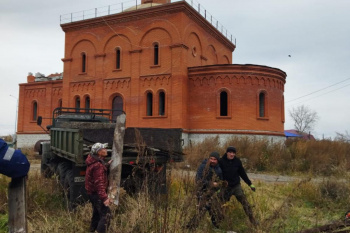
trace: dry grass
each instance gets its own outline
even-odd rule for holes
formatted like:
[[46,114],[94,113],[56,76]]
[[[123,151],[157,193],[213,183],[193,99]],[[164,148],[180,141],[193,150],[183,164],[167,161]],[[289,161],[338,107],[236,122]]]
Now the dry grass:
[[[290,174],[296,173],[305,175],[305,179],[301,181],[281,184],[266,183],[261,181],[254,181],[258,191],[253,192],[244,184],[242,185],[252,206],[257,219],[260,223],[257,228],[253,230],[241,206],[234,198],[222,206],[226,216],[221,225],[222,233],[230,230],[243,233],[260,232],[272,233],[287,232],[295,232],[341,219],[350,206],[349,193],[349,177],[345,171],[349,168],[348,160],[349,145],[345,143],[325,141],[319,142],[307,142],[297,141],[286,144],[272,145],[265,141],[234,138],[226,145],[219,145],[217,139],[209,140],[202,144],[193,146],[186,149],[186,163],[195,169],[201,160],[206,157],[211,151],[216,150],[222,154],[227,145],[233,145],[237,147],[239,156],[247,159],[245,166],[250,170]],[[149,232],[218,232],[213,229],[208,214],[201,222],[196,231],[187,231],[182,227],[187,224],[190,218],[196,211],[196,204],[194,178],[194,170],[175,169],[171,164],[168,173],[168,194],[152,194],[145,186],[136,196],[123,195],[121,199],[121,205],[117,207],[112,207],[113,217],[109,231],[114,233]],[[67,211],[67,205],[56,179],[44,179],[36,172],[31,171],[28,178],[28,222],[29,232],[87,232],[91,215],[91,205],[87,203],[79,207],[73,212]],[[7,232],[7,187],[9,179],[0,174],[0,232]],[[312,182],[308,177],[313,177],[318,174],[328,175],[316,182]]]
[[[255,193],[251,192],[245,184],[243,186],[257,219],[260,223],[257,229],[253,230],[240,204],[233,198],[223,206],[226,216],[221,225],[222,231],[234,230],[238,232],[295,232],[318,225],[341,219],[349,206],[348,194],[350,190],[346,182],[333,179],[328,179],[314,184],[308,178],[303,181],[283,184],[273,184],[255,181],[257,188]],[[150,194],[147,189],[143,189],[140,193],[134,196],[123,195],[121,199],[121,205],[117,207],[112,207],[113,217],[109,231],[117,233],[134,232],[187,232],[183,227],[187,223],[196,209],[196,200],[194,191],[193,172],[180,170],[170,170],[169,175],[168,195]],[[91,207],[89,203],[78,207],[74,212],[69,212],[66,207],[66,202],[55,179],[44,179],[36,173],[30,173],[28,180],[28,222],[29,232],[87,232],[91,215]],[[6,219],[7,207],[7,199],[3,195],[6,191],[5,184],[10,180],[1,176],[1,204],[0,231],[7,232],[1,224]],[[196,230],[188,232],[214,232],[208,214]]]
[[[347,210],[344,206],[349,206],[348,194],[350,189],[343,181],[328,179],[314,184],[307,177],[304,181],[282,184],[272,184],[256,181],[257,192],[251,192],[246,185],[242,185],[253,208],[254,212],[260,224],[257,229],[252,228],[240,204],[234,198],[223,206],[226,217],[221,225],[222,231],[234,230],[238,232],[295,232],[318,225],[341,219]],[[117,233],[134,232],[146,233],[151,232],[188,232],[183,226],[187,224],[191,216],[196,211],[196,200],[194,191],[193,172],[178,170],[172,170],[169,174],[169,189],[167,195],[151,194],[146,188],[133,197],[126,195],[122,196],[121,205],[117,207],[112,207],[113,217],[109,231]],[[87,204],[79,207],[73,212],[66,211],[65,202],[54,179],[44,180],[39,176],[29,176],[29,202],[28,215],[30,232],[87,232],[91,215],[91,205]],[[214,232],[208,214],[196,230],[191,232]],[[34,185],[40,181],[43,185]]]
[[223,155],[227,146],[235,146],[237,149],[237,156],[244,159],[246,169],[250,171],[265,172],[270,172],[282,174],[293,174],[298,173],[327,176],[333,175],[338,176],[342,176],[350,170],[350,143],[342,141],[332,141],[328,140],[316,141],[292,140],[284,143],[272,143],[267,140],[255,138],[241,137],[233,137],[226,143],[222,146],[217,138],[211,139],[204,142],[185,149],[186,157],[186,161],[192,168],[196,168],[201,160],[207,157],[211,151],[217,151]]
[[35,152],[33,148],[25,147],[26,148],[21,148],[21,152],[25,155],[26,155],[27,159],[30,160],[31,164],[40,164],[40,162],[41,156],[36,152]]

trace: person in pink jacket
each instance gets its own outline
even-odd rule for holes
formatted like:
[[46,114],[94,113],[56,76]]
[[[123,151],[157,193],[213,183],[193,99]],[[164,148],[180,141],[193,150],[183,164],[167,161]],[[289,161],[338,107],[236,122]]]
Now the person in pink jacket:
[[107,174],[109,163],[106,163],[104,160],[107,155],[107,144],[95,143],[92,147],[91,152],[88,156],[86,160],[87,170],[86,168],[85,183],[85,188],[89,197],[90,202],[92,203],[93,211],[90,227],[90,232],[95,232],[102,233],[106,232],[110,222],[111,212],[109,206],[111,201],[108,197],[107,193],[108,181],[108,176]]

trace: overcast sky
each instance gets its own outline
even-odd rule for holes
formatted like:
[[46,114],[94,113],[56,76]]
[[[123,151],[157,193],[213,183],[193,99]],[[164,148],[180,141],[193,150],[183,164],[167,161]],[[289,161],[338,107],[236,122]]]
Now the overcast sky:
[[[233,64],[253,64],[264,65],[281,69],[287,73],[287,81],[285,87],[285,97],[286,117],[285,130],[294,128],[288,112],[292,108],[304,104],[318,113],[320,119],[312,133],[318,138],[334,138],[336,132],[344,133],[350,130],[350,71],[350,0],[220,0],[216,1],[208,0],[193,0],[198,3],[219,21],[237,39],[237,47],[233,54]],[[0,60],[1,80],[0,95],[3,105],[0,116],[0,135],[12,134],[15,129],[16,108],[19,89],[18,84],[27,82],[27,72],[49,74],[63,71],[63,64],[61,60],[64,56],[64,34],[60,26],[60,15],[121,3],[123,1],[101,0],[97,1],[75,0],[34,0],[26,1],[0,0],[0,7]]]

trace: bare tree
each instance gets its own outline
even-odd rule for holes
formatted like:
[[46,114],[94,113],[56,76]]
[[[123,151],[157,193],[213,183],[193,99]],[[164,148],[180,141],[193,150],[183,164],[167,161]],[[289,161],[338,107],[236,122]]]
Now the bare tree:
[[336,136],[334,140],[338,141],[349,142],[350,142],[350,135],[347,130],[346,132],[345,130],[345,133],[342,133],[336,132]]
[[289,112],[290,117],[292,118],[294,122],[294,126],[297,131],[303,133],[307,133],[312,130],[319,118],[317,112],[304,105],[302,105],[295,108],[292,108]]

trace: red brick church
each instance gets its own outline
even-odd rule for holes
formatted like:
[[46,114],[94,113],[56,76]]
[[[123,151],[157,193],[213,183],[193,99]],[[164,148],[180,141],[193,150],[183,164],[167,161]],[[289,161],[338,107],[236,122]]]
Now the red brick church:
[[61,27],[65,33],[64,73],[47,76],[28,74],[27,83],[19,84],[19,101],[17,135],[18,147],[30,146],[39,139],[45,138],[43,131],[36,123],[37,116],[44,116],[43,125],[49,125],[53,109],[60,106],[69,107],[114,109],[125,110],[127,118],[127,127],[182,128],[185,143],[202,141],[204,137],[220,135],[223,140],[231,135],[262,135],[284,140],[284,87],[286,80],[286,73],[276,68],[258,65],[244,65],[232,64],[232,55],[236,44],[209,19],[186,1],[171,2],[167,0],[142,0],[142,4],[117,13],[62,23]]

